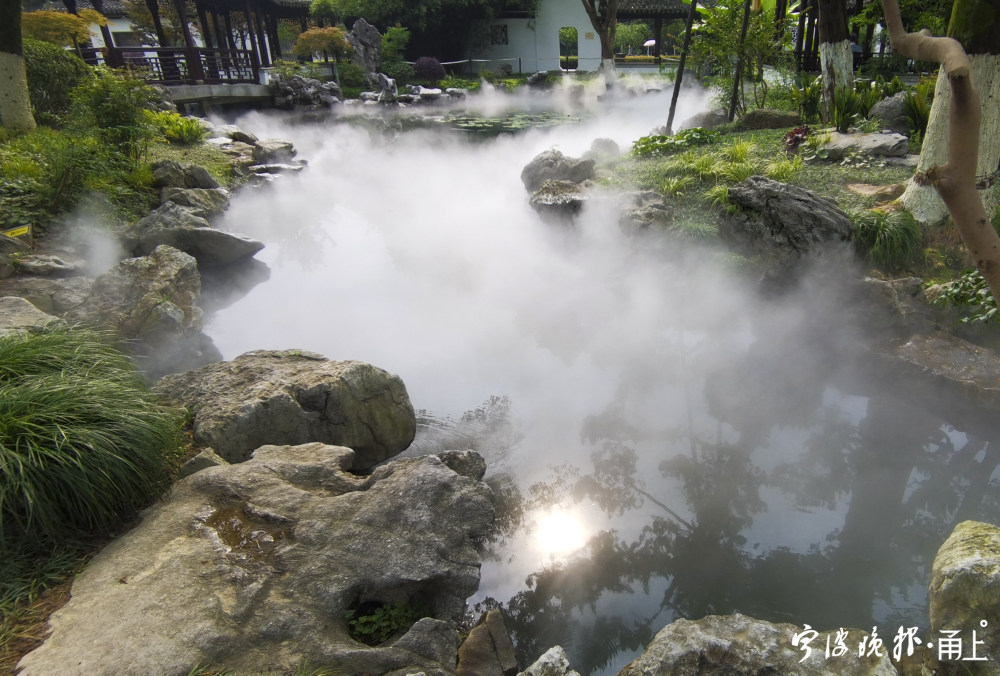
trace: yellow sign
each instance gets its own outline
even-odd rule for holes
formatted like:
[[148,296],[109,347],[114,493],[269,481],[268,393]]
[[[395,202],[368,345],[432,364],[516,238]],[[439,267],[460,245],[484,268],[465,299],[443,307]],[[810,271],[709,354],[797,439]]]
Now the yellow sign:
[[26,235],[30,235],[31,229],[31,225],[28,225],[4,231],[1,233],[9,237],[21,237]]
[[587,40],[591,40],[595,39],[595,33],[591,32],[586,32],[585,35],[585,39]]

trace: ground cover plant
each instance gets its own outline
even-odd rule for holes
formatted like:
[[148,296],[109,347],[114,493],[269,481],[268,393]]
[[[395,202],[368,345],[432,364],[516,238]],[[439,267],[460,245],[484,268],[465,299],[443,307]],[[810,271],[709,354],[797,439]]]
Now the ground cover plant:
[[164,406],[152,395],[132,361],[96,333],[80,329],[61,328],[37,333],[19,333],[0,337],[0,617],[0,670],[12,667],[25,643],[37,639],[38,626],[46,612],[37,602],[42,591],[72,574],[106,534],[120,527],[167,486],[180,456],[182,413]]

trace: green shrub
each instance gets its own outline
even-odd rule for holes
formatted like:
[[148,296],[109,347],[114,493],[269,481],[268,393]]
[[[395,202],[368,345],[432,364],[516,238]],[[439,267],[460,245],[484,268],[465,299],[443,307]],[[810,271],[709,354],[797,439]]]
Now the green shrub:
[[413,66],[403,61],[384,63],[382,67],[382,72],[395,80],[398,86],[410,83],[417,77]]
[[877,75],[874,81],[874,85],[879,88],[882,98],[887,98],[893,96],[897,93],[904,90],[905,87],[899,79],[898,75],[894,76],[891,81],[886,81],[881,75]]
[[967,324],[996,322],[1000,320],[997,303],[983,277],[977,269],[965,270],[960,278],[945,285],[942,294],[935,298],[934,302],[939,304],[955,306],[962,309],[963,315],[960,321]]
[[903,103],[903,112],[910,126],[912,133],[919,133],[921,139],[925,133],[929,118],[935,83],[933,79],[919,81],[916,86],[907,89],[904,94]]
[[859,114],[861,117],[868,118],[871,107],[883,98],[882,90],[874,81],[869,83],[858,80],[855,85],[859,100]]
[[338,71],[340,78],[340,84],[342,88],[362,88],[366,85],[364,68],[353,63],[342,63],[338,65]]
[[715,131],[697,127],[688,130],[684,130],[672,136],[662,135],[653,135],[641,137],[633,145],[632,152],[639,157],[649,156],[663,156],[694,146],[714,143],[720,135]]
[[861,98],[854,89],[845,85],[835,88],[830,108],[832,122],[837,131],[845,134],[861,112]]
[[50,43],[26,39],[23,42],[24,59],[30,99],[38,123],[59,123],[61,117],[69,111],[71,104],[70,92],[91,76],[91,69],[75,54]]
[[560,65],[562,69],[568,70],[572,70],[577,69],[578,65],[578,56],[561,56],[560,59]]
[[154,124],[161,134],[169,143],[179,145],[191,145],[200,142],[208,135],[208,131],[198,118],[185,117],[175,112],[164,111],[162,112],[149,113],[149,120]]
[[160,405],[145,386],[142,376],[127,357],[92,333],[75,328],[0,336],[0,543],[59,539],[113,526],[144,504],[166,485],[168,464],[165,453],[179,446],[181,426],[178,413]]
[[279,60],[274,63],[271,68],[271,72],[285,80],[295,76],[320,80],[326,79],[326,73],[320,65],[310,61],[302,62],[286,60]]
[[870,263],[891,271],[898,271],[913,263],[921,249],[923,233],[920,225],[907,211],[895,211],[863,210],[850,215],[855,225],[854,241]]
[[797,89],[798,101],[798,107],[803,120],[807,122],[815,122],[820,120],[822,97],[822,79],[818,77],[812,80],[803,79],[802,85]]
[[137,162],[145,153],[151,140],[155,134],[155,128],[149,123],[147,113],[159,99],[158,93],[143,81],[123,72],[101,67],[93,69],[95,76],[74,90],[72,112],[74,124],[82,128],[96,127],[102,140],[131,162]]
[[36,180],[29,178],[9,179],[0,177],[0,230],[12,229],[20,226],[31,225],[40,226],[49,219],[41,197],[41,187]]

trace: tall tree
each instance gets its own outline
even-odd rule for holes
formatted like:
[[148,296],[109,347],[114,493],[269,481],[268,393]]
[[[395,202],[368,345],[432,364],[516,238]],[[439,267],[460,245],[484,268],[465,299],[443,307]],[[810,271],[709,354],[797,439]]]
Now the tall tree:
[[23,53],[21,27],[21,1],[4,0],[0,5],[0,121],[7,128],[20,131],[29,131],[36,128],[30,104]]
[[853,57],[848,30],[846,0],[818,0],[818,23],[817,27],[822,85],[824,115],[828,120],[834,93],[837,88],[846,86],[853,87]]
[[601,42],[602,60],[602,69],[606,71],[614,71],[614,62],[613,58],[619,0],[581,0],[592,25]]
[[[928,183],[937,191],[947,208],[965,245],[995,298],[1000,298],[1000,236],[992,226],[977,192],[977,166],[980,147],[981,122],[984,118],[979,94],[973,81],[975,74],[961,43],[953,38],[934,38],[924,33],[906,33],[903,29],[896,0],[882,0],[892,46],[895,51],[914,59],[935,61],[941,64],[941,74],[948,81],[951,97],[948,112],[946,161],[918,172],[914,181]],[[983,34],[984,42],[996,44],[997,36],[989,39],[990,28],[1000,25],[997,0],[981,0],[976,4],[978,11],[972,16],[962,16],[961,23],[970,27],[968,35],[979,35],[979,27],[988,26]],[[1000,130],[995,121],[983,146],[996,145]],[[997,159],[993,154],[992,165],[987,167],[991,177],[996,175]],[[957,0],[953,12],[953,26],[963,0]],[[991,87],[990,94],[997,92],[997,76],[994,70]],[[995,101],[990,106],[997,108]]]
[[[987,214],[992,214],[997,205],[993,188],[1000,162],[1000,43],[1000,0],[955,0],[947,35],[961,43],[969,58],[973,81],[980,95],[981,112],[979,155],[976,171],[977,191]],[[948,122],[952,96],[947,75],[943,68],[938,77],[928,125],[923,142],[917,177],[946,161],[949,143]],[[944,219],[948,212],[945,203],[930,184],[920,180],[911,180],[901,200],[907,209],[922,223],[936,223]]]

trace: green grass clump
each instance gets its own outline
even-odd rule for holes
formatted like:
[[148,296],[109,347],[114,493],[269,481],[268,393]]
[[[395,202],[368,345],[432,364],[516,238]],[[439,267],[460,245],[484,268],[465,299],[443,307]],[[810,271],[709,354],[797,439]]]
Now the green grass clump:
[[898,211],[860,210],[851,215],[856,228],[854,235],[855,241],[869,262],[890,271],[901,270],[914,263],[921,248],[923,233],[920,225],[908,212]]
[[15,546],[20,542],[58,541],[116,526],[167,485],[169,464],[166,454],[180,447],[180,413],[159,404],[130,360],[94,333],[76,329],[61,329],[37,333],[17,334],[0,337],[0,546]]

